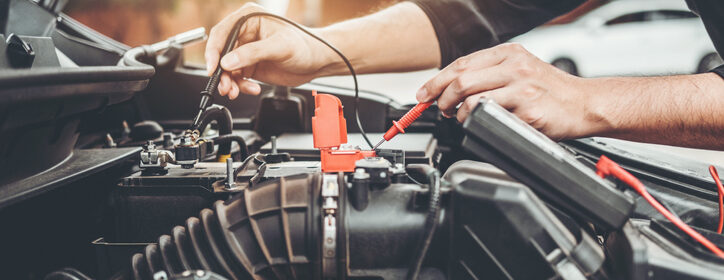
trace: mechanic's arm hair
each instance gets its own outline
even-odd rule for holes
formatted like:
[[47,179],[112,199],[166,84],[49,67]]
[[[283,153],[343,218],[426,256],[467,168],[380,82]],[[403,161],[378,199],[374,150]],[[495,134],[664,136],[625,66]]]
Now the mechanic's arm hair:
[[724,149],[724,87],[724,80],[713,72],[703,74],[660,77],[626,78],[602,78],[590,79],[589,85],[592,90],[586,103],[586,111],[594,118],[599,118],[599,123],[606,124],[598,131],[593,131],[591,134],[645,142],[693,147],[697,148]]
[[[440,66],[440,53],[438,41],[432,25],[426,14],[415,3],[403,2],[373,14],[359,18],[349,20],[319,29],[319,34],[341,50],[350,59],[357,73],[398,72],[427,69]],[[338,58],[330,57],[330,61],[320,74],[322,76],[346,74],[348,70]]]

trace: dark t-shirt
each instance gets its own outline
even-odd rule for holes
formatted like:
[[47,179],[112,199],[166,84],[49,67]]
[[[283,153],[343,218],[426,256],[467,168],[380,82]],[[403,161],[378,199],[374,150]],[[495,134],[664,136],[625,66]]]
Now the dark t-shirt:
[[[439,42],[443,67],[460,57],[479,50],[497,45],[570,11],[582,4],[586,0],[413,0],[427,15],[432,23]],[[691,10],[700,16],[719,54],[724,54],[724,0],[685,0]],[[724,77],[724,64],[713,71]]]

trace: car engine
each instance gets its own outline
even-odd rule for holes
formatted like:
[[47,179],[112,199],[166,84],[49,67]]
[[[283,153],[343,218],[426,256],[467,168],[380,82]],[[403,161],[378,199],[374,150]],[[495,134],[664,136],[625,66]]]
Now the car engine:
[[[724,238],[714,230],[719,217],[716,188],[703,163],[636,149],[598,137],[555,143],[490,100],[482,100],[464,124],[440,117],[434,104],[401,134],[376,149],[363,148],[365,135],[377,139],[412,107],[377,93],[314,83],[292,88],[263,84],[261,96],[244,95],[235,100],[213,98],[198,116],[198,129],[189,129],[208,78],[202,68],[184,63],[184,45],[205,38],[204,29],[191,30],[158,43],[131,48],[108,38],[61,13],[55,1],[8,0],[0,3],[0,47],[0,116],[0,279],[431,279],[722,279],[724,262],[665,218],[620,179],[602,178],[599,157],[609,158],[642,181],[655,200],[718,247],[724,246]],[[368,133],[359,130],[358,121]]]

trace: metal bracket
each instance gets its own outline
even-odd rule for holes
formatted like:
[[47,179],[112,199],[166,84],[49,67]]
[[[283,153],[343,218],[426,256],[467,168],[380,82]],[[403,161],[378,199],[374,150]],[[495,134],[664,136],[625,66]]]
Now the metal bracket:
[[144,148],[140,153],[140,161],[139,166],[141,169],[150,168],[160,168],[162,169],[166,167],[167,163],[175,163],[174,155],[169,151],[165,150],[157,149],[153,141],[148,141],[147,145]]
[[323,214],[322,219],[323,235],[322,254],[323,252],[322,263],[323,278],[337,278],[337,260],[336,256],[337,244],[337,222],[336,218],[338,206],[339,189],[338,176],[335,172],[334,174],[324,174],[323,178],[321,194],[322,198],[322,210]]

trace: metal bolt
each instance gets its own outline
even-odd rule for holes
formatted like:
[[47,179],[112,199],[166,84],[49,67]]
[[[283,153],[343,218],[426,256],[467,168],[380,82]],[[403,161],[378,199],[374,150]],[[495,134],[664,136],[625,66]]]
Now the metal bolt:
[[273,154],[277,154],[277,137],[275,136],[271,136],[271,153]]
[[122,139],[126,139],[129,137],[131,130],[126,120],[122,121],[122,132],[121,137]]
[[158,271],[153,275],[153,279],[156,280],[167,280],[168,278],[168,274],[164,271]]
[[114,148],[118,145],[114,142],[113,138],[110,133],[107,133],[106,136],[106,145],[111,148]]
[[353,174],[353,178],[356,179],[367,179],[369,178],[369,174],[362,168],[357,168]]
[[226,161],[226,183],[225,185],[227,189],[230,189],[235,187],[235,179],[233,175],[234,173],[233,163],[233,159],[231,158],[227,158]]
[[147,151],[151,151],[155,150],[155,145],[153,141],[152,140],[148,140],[147,143]]

